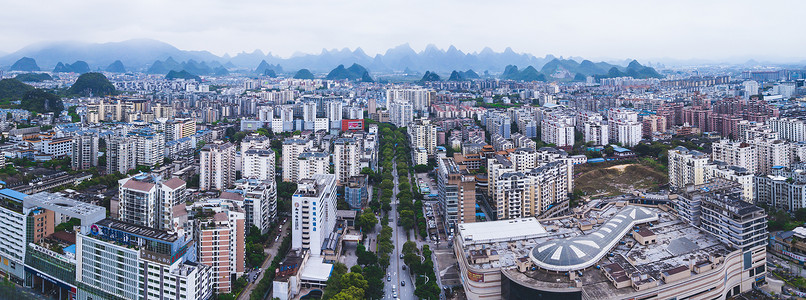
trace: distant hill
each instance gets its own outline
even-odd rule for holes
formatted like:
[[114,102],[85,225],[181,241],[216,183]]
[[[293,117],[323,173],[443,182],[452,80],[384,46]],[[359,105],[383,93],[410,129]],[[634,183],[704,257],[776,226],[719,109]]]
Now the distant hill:
[[76,73],[81,74],[90,72],[89,66],[86,62],[82,61],[77,61],[72,64],[64,64],[60,61],[53,70],[53,73]]
[[13,53],[0,57],[0,65],[7,66],[11,64],[20,57],[28,57],[35,58],[42,66],[54,66],[59,62],[65,62],[81,60],[93,66],[105,66],[119,60],[127,66],[145,69],[156,60],[164,60],[171,57],[180,61],[184,61],[192,59],[198,61],[208,61],[221,59],[206,51],[192,51],[180,50],[170,44],[150,39],[134,39],[120,42],[100,43],[90,43],[65,41],[59,42],[50,42],[33,44]]
[[217,69],[224,67],[219,63],[214,61],[209,62],[198,62],[193,59],[179,63],[171,57],[170,57],[163,61],[157,60],[151,65],[147,71],[150,74],[164,74],[170,71],[176,71],[178,72],[184,70],[192,74],[204,76],[211,75],[217,71],[221,71]]
[[40,71],[40,69],[35,60],[35,59],[27,57],[23,57],[18,60],[11,66],[9,70],[14,71],[24,71],[29,72],[36,71]]
[[[266,75],[272,77],[277,77],[277,73],[282,73],[283,71],[282,67],[279,64],[275,65],[268,64],[265,60],[262,60],[255,70],[255,73],[261,75]],[[228,64],[232,65],[232,63],[228,61]]]
[[479,79],[480,77],[479,75],[472,70],[468,70],[464,72],[453,70],[448,80],[449,81],[462,81],[475,79]]
[[503,79],[523,81],[547,81],[547,77],[543,74],[536,70],[533,66],[529,66],[523,70],[519,70],[517,66],[509,65],[505,69],[501,77]]
[[34,87],[23,83],[16,79],[2,79],[0,82],[0,100],[6,101],[13,100],[19,100],[28,92],[34,90]]
[[40,82],[48,80],[53,80],[53,79],[49,74],[45,73],[27,73],[23,74],[19,74],[13,78],[22,82]]
[[116,60],[108,66],[105,70],[106,72],[119,73],[126,73],[126,69],[124,65],[121,60]]
[[[150,39],[139,39],[120,42],[106,43],[58,42],[41,43],[30,45],[18,51],[0,57],[0,66],[9,67],[22,57],[36,59],[34,63],[27,67],[19,65],[14,68],[21,71],[37,71],[36,63],[49,69],[59,62],[83,61],[92,66],[107,66],[119,60],[130,71],[145,71],[152,74],[165,74],[171,70],[179,71],[183,69],[200,76],[214,74],[221,66],[231,71],[238,68],[251,69],[257,66],[255,74],[267,74],[263,61],[276,74],[287,73],[280,66],[287,70],[307,69],[314,72],[330,72],[339,65],[349,66],[356,64],[376,72],[394,72],[408,70],[407,74],[421,74],[426,70],[445,74],[457,70],[478,70],[478,75],[486,71],[493,72],[501,70],[508,65],[523,66],[532,66],[546,76],[564,80],[578,73],[588,76],[594,75],[605,76],[611,68],[615,67],[626,74],[628,61],[618,65],[590,62],[580,58],[560,59],[550,55],[539,57],[526,53],[518,53],[509,47],[498,53],[488,47],[478,52],[464,52],[453,46],[443,50],[431,44],[421,51],[415,51],[408,43],[391,48],[382,53],[370,56],[361,49],[323,49],[318,53],[297,53],[287,58],[257,50],[230,55],[218,56],[206,51],[181,50],[169,44]],[[640,76],[654,76],[653,72],[636,70]]]
[[225,76],[229,75],[229,71],[225,68],[222,66],[218,67],[217,67],[213,70],[213,74],[211,75],[218,76]]
[[178,79],[190,79],[198,81],[196,82],[201,82],[201,78],[198,76],[191,73],[186,70],[177,71],[171,70],[166,74],[165,78],[169,80]]
[[440,81],[441,79],[439,75],[434,72],[426,71],[421,80],[421,82],[436,81]]
[[115,88],[103,74],[95,72],[91,72],[80,75],[76,81],[66,92],[71,95],[92,96],[104,96],[117,94]]
[[314,79],[314,75],[307,69],[300,69],[294,76],[293,78],[296,79]]
[[349,68],[345,68],[344,65],[339,65],[328,74],[325,78],[329,80],[355,80],[372,82],[372,78],[371,78],[367,69],[362,66],[357,64],[352,64]]

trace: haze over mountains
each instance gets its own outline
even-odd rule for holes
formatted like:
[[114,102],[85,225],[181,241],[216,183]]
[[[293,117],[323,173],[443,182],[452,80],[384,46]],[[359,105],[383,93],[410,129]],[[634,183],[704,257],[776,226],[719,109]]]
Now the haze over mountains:
[[[78,62],[85,62],[91,70],[105,70],[114,64],[118,66],[114,70],[120,70],[119,66],[124,65],[126,70],[165,74],[169,71],[185,69],[194,74],[222,74],[226,70],[240,69],[255,70],[264,61],[261,74],[269,68],[276,73],[286,72],[292,74],[301,69],[308,69],[315,73],[326,73],[341,65],[347,66],[358,64],[373,72],[382,72],[405,71],[422,73],[428,70],[449,74],[454,70],[474,70],[480,73],[487,71],[500,74],[508,65],[514,65],[524,68],[531,66],[539,69],[556,58],[550,54],[540,58],[530,54],[514,52],[510,47],[502,52],[496,52],[488,47],[477,53],[466,53],[452,46],[445,51],[429,44],[423,51],[418,52],[405,44],[389,49],[385,53],[372,56],[367,55],[362,49],[323,50],[318,54],[298,54],[288,58],[283,58],[257,50],[250,53],[243,52],[233,56],[228,55],[218,56],[206,51],[193,51],[181,50],[167,43],[148,39],[137,39],[120,42],[102,43],[58,42],[34,44],[12,53],[0,57],[0,67],[7,69],[23,57],[33,58],[42,70],[53,70],[59,63]],[[620,67],[625,67],[631,60],[625,60]],[[582,58],[574,58],[578,63]],[[266,64],[273,66],[266,69]]]

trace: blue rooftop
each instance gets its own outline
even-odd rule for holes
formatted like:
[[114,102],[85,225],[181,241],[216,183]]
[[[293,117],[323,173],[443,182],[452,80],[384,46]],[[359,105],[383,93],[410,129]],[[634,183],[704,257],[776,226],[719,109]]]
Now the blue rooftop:
[[29,195],[10,189],[4,189],[0,190],[0,195],[1,195],[14,200],[23,201],[24,198],[28,196]]
[[69,246],[64,248],[64,252],[67,252],[75,254],[76,252],[76,246],[77,245],[73,244]]
[[602,162],[606,161],[602,158],[591,158],[593,159],[589,159],[588,158],[587,163],[595,163]]
[[616,146],[613,147],[613,148],[615,152],[630,152],[631,150],[624,148]]
[[774,166],[771,168],[776,169],[782,169],[785,167],[783,166]]

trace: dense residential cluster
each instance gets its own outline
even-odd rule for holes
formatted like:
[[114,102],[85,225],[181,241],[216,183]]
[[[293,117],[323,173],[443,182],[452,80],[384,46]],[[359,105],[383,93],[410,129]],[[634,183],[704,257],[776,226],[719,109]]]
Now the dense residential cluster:
[[[799,275],[785,273],[766,258],[805,262],[806,206],[806,121],[801,104],[806,94],[804,70],[728,70],[703,68],[701,73],[667,72],[661,75],[634,62],[625,69],[645,68],[658,76],[575,76],[561,66],[541,79],[523,80],[517,68],[507,67],[504,76],[455,71],[446,82],[430,71],[420,81],[396,74],[370,73],[359,65],[337,68],[325,77],[306,70],[290,74],[264,62],[255,70],[221,65],[225,72],[201,76],[173,71],[166,76],[140,72],[44,72],[58,76],[26,85],[15,78],[32,72],[14,70],[0,72],[0,152],[0,272],[14,284],[55,299],[297,299],[304,297],[343,299],[706,299],[722,298],[757,292],[786,277],[787,294],[806,295],[806,287],[792,283]],[[357,78],[331,78],[334,72],[358,72]]]

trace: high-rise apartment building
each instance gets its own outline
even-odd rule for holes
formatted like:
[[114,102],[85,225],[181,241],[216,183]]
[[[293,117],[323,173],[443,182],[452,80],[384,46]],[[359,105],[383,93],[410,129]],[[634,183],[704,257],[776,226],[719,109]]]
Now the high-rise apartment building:
[[292,182],[298,182],[300,179],[309,178],[316,174],[329,174],[330,156],[325,152],[320,152],[306,151],[297,156],[297,169],[293,178]]
[[343,118],[343,103],[340,101],[333,101],[327,102],[326,111],[326,118],[330,121],[329,129],[341,129],[341,122]]
[[310,251],[311,257],[320,257],[323,247],[327,244],[326,240],[336,238],[333,233],[336,223],[336,174],[317,174],[299,181],[297,190],[292,197],[291,217],[292,227],[292,239],[291,248]]
[[261,180],[269,180],[274,181],[276,180],[275,175],[276,171],[275,166],[275,161],[276,157],[274,151],[269,148],[261,149],[251,148],[244,151],[241,158],[243,163],[242,172],[242,176],[245,178],[255,178]]
[[338,184],[342,185],[347,182],[350,177],[359,175],[361,169],[360,167],[359,146],[354,138],[339,138],[333,142],[333,154],[332,156],[335,174],[337,175]]
[[766,123],[772,131],[778,132],[780,138],[792,142],[797,142],[806,141],[806,120],[799,118],[784,118],[772,117],[766,121]]
[[410,137],[412,149],[422,148],[426,149],[428,155],[434,155],[437,144],[437,126],[426,119],[418,119],[406,129]]
[[212,279],[213,289],[218,293],[229,293],[233,291],[232,285],[236,278],[245,272],[245,252],[246,220],[244,211],[241,205],[235,201],[223,199],[210,199],[203,202],[197,202],[195,205],[205,211],[205,215],[197,216],[195,237],[198,237],[198,259],[200,263],[212,267]]
[[756,148],[751,144],[740,142],[732,142],[724,139],[712,144],[712,160],[725,162],[727,164],[733,166],[741,167],[752,173],[756,172],[758,165],[758,156],[756,152]]
[[178,178],[164,180],[153,174],[142,174],[119,180],[119,195],[118,216],[120,220],[133,224],[162,230],[171,232],[175,231],[173,210],[175,206],[186,203],[187,199],[186,182]]
[[[409,88],[392,88],[387,90],[386,97],[387,105],[391,105],[393,102],[397,102],[410,104],[414,111],[421,114],[427,111],[432,99],[432,91],[419,87],[411,87]],[[389,110],[392,111],[391,106],[388,106]],[[402,128],[406,126],[398,126]]]
[[389,112],[390,122],[399,127],[406,127],[413,121],[414,117],[414,113],[412,104],[404,102],[393,102],[389,104]]
[[94,224],[90,233],[76,234],[76,284],[78,288],[76,299],[86,300],[91,299],[179,299],[183,300],[200,299],[209,299],[212,295],[211,267],[195,263],[195,244],[181,235],[111,219],[104,219]]
[[585,143],[591,142],[595,145],[607,145],[609,142],[609,128],[607,123],[600,121],[588,121],[584,123],[583,134]]
[[277,218],[277,184],[275,180],[260,180],[246,178],[248,179],[241,179],[236,182],[236,191],[240,192],[243,196],[244,209],[247,227],[253,225],[260,229],[261,233],[264,234],[270,230],[269,225]]
[[551,217],[567,209],[568,205],[568,165],[563,161],[555,161],[540,166],[525,172],[505,172],[496,178],[495,196],[498,219],[507,219],[527,217]]
[[437,186],[437,190],[439,206],[442,212],[444,225],[452,231],[458,224],[475,222],[475,207],[476,203],[475,184],[475,176],[468,173],[466,169],[461,169],[452,158],[438,158]]
[[643,133],[642,128],[642,123],[638,121],[638,115],[636,111],[621,109],[611,109],[608,113],[608,124],[610,132],[609,135],[610,141],[619,143],[625,147],[631,147],[636,145],[640,142]]
[[164,155],[165,143],[164,134],[147,127],[131,131],[128,134],[128,138],[135,140],[135,146],[136,164],[139,165],[153,167],[163,163],[164,161]]
[[91,134],[81,134],[83,135],[74,136],[72,142],[71,166],[73,170],[85,170],[98,165],[98,147],[99,139],[97,135]]
[[681,189],[688,185],[692,184],[696,185],[704,183],[705,175],[704,168],[708,161],[708,156],[701,152],[694,150],[690,150],[684,147],[680,146],[668,151],[669,182],[670,186]]
[[106,154],[107,164],[106,168],[108,174],[112,174],[116,172],[123,174],[125,174],[131,170],[135,169],[137,164],[136,145],[135,141],[121,136],[112,136],[106,139],[107,148]]
[[298,159],[301,153],[313,147],[313,141],[306,139],[293,138],[291,139],[287,139],[283,141],[282,164],[282,180],[285,182],[295,182],[300,179],[298,175],[299,170]]
[[787,167],[791,165],[792,159],[792,148],[790,144],[782,140],[764,139],[756,139],[749,142],[756,150],[758,166],[756,169],[756,173],[767,174],[771,174],[774,167]]
[[235,178],[235,146],[228,142],[224,143],[219,142],[212,144],[208,144],[202,147],[200,154],[200,190],[223,190],[234,184]]

